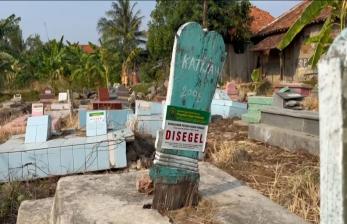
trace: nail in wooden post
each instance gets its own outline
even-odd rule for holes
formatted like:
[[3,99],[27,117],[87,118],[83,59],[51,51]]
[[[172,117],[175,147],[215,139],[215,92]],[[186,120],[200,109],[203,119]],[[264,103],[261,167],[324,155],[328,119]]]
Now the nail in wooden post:
[[181,26],[176,34],[171,63],[169,84],[166,105],[167,105],[165,118],[163,122],[163,129],[158,135],[156,157],[153,166],[150,171],[150,175],[154,183],[155,188],[154,192],[153,207],[161,211],[176,209],[186,206],[193,205],[197,203],[199,177],[198,164],[198,154],[204,149],[209,119],[210,106],[226,56],[224,41],[220,34],[213,32],[205,32],[199,24],[192,22]]

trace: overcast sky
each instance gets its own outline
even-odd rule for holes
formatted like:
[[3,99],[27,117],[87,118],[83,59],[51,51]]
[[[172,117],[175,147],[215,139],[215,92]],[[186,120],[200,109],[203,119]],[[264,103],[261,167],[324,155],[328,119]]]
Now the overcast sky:
[[[65,39],[74,42],[86,43],[89,41],[96,43],[99,37],[96,27],[97,22],[111,6],[111,1],[0,1],[0,19],[5,18],[12,14],[21,17],[21,27],[25,38],[32,34],[39,34],[44,41],[48,39],[59,38],[64,35]],[[299,1],[283,1],[279,0],[259,1],[255,0],[251,3],[258,7],[269,12],[275,17],[279,16],[285,11],[293,7]],[[155,8],[155,1],[137,1],[137,5],[136,9],[139,9],[144,17],[143,21],[142,28],[146,30],[151,11]]]

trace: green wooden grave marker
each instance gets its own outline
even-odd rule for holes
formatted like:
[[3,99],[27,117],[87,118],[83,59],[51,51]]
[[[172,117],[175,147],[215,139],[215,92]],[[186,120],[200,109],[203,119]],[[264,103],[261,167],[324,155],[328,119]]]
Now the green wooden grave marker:
[[[153,204],[153,208],[163,211],[175,209],[195,204],[197,201],[199,177],[198,166],[198,155],[204,148],[207,132],[207,125],[209,118],[210,106],[226,56],[224,42],[222,36],[214,31],[208,32],[204,31],[198,23],[191,22],[183,25],[179,28],[175,38],[171,63],[169,84],[166,102],[167,110],[166,116],[163,123],[163,131],[159,132],[157,140],[157,147],[156,158],[153,166],[150,171],[150,175],[155,185]],[[168,130],[171,131],[168,135]]]

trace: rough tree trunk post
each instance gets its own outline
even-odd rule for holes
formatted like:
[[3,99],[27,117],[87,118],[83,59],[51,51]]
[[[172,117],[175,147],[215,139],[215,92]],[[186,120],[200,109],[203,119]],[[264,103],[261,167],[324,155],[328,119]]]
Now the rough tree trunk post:
[[157,135],[156,147],[157,149],[154,164],[150,171],[150,175],[154,183],[154,197],[152,207],[160,211],[166,211],[196,204],[198,197],[198,185],[199,181],[198,160],[199,151],[203,150],[207,132],[207,125],[209,121],[209,116],[210,106],[224,62],[226,55],[224,41],[220,34],[213,32],[205,32],[199,24],[191,22],[181,26],[176,34],[171,62],[169,84],[166,102],[166,109],[165,118],[163,122],[163,128]]
[[320,204],[320,216],[322,224],[343,224],[347,223],[347,203],[346,199],[347,195],[347,127],[347,56],[347,30],[344,30],[335,40],[331,46],[325,58],[321,60],[318,66],[319,74],[319,105],[320,127],[320,171],[321,177],[320,181],[321,185],[320,190],[321,199]]

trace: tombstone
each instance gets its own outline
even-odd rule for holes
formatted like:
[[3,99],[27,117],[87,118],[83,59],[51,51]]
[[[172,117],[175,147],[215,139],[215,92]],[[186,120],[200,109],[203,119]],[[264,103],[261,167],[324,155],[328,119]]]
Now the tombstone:
[[106,111],[102,110],[104,111],[91,111],[87,112],[86,119],[86,135],[87,137],[94,136],[103,135],[107,134],[107,128],[106,115]]
[[116,90],[117,98],[121,100],[128,100],[129,96],[130,96],[129,91],[124,85],[119,85]]
[[100,101],[108,101],[109,99],[109,95],[108,88],[99,88],[98,92],[98,96]]
[[32,106],[32,116],[42,116],[44,113],[44,107],[42,103],[33,103]]
[[334,41],[330,47],[325,58],[320,61],[318,66],[319,96],[320,139],[320,193],[321,197],[320,202],[320,218],[322,224],[340,224],[347,223],[347,199],[346,201],[347,188],[345,180],[347,180],[347,131],[347,69],[347,28],[341,32],[341,33]]
[[53,89],[49,87],[45,87],[40,96],[40,99],[53,99],[54,97]]
[[236,86],[235,82],[229,82],[226,84],[226,88],[225,88],[227,93],[232,100],[238,100],[239,98],[239,93]]
[[12,100],[14,102],[21,102],[22,100],[21,94],[14,94]]
[[49,115],[42,115],[44,116],[40,116],[30,117],[28,118],[27,123],[25,137],[25,143],[37,143],[46,142],[50,136],[51,134],[51,120]]
[[60,92],[58,96],[58,101],[61,102],[66,102],[68,100],[68,96],[67,92]]
[[[154,183],[154,196],[152,205],[154,209],[163,211],[177,209],[183,206],[188,206],[193,205],[197,202],[199,177],[198,166],[198,156],[203,150],[205,145],[207,126],[206,122],[209,112],[211,103],[223,65],[226,56],[223,38],[217,32],[205,32],[199,24],[192,22],[184,24],[180,27],[175,37],[171,64],[169,85],[167,93],[166,108],[165,118],[163,122],[162,130],[158,133],[156,143],[156,154],[154,164],[150,171],[150,176]],[[180,128],[181,134],[179,139],[178,134]],[[176,134],[174,139],[174,130]]]

